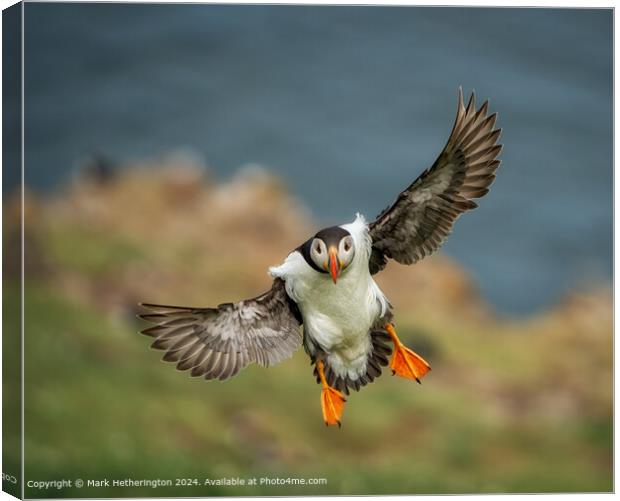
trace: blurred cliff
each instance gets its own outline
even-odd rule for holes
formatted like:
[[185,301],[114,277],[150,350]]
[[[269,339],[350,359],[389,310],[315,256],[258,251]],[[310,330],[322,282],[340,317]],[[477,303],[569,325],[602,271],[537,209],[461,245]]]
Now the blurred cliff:
[[[432,363],[433,370],[422,386],[392,377],[387,370],[378,381],[349,398],[342,430],[326,429],[321,419],[318,389],[303,350],[286,362],[268,370],[252,366],[226,384],[193,380],[158,361],[161,353],[148,350],[149,339],[136,333],[143,326],[135,317],[138,301],[205,306],[255,295],[270,286],[266,267],[277,263],[317,228],[283,184],[258,167],[245,168],[229,182],[218,183],[188,161],[118,170],[97,168],[78,178],[61,194],[46,198],[25,194],[26,246],[26,468],[29,477],[54,479],[60,476],[158,478],[225,476],[299,476],[328,478],[327,486],[190,487],[157,490],[157,495],[286,495],[324,493],[338,494],[608,491],[612,489],[612,288],[603,285],[574,291],[549,311],[533,317],[508,319],[497,315],[480,297],[466,270],[439,253],[410,268],[393,263],[376,278],[395,306],[396,322],[403,340]],[[17,199],[7,199],[4,210],[15,224],[19,215]],[[127,487],[113,493],[126,496],[152,493],[148,488]],[[79,495],[110,495],[110,491],[86,488]],[[9,241],[17,227],[9,223],[3,229]]]

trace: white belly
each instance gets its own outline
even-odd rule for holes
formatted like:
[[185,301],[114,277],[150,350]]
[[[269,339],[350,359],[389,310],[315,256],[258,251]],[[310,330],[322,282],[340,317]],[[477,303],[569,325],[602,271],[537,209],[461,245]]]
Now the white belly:
[[[373,326],[385,311],[377,295],[382,293],[367,272],[365,276],[355,273],[345,274],[340,277],[337,284],[333,283],[329,275],[317,274],[312,284],[304,283],[303,291],[297,290],[298,304],[304,320],[304,332],[320,349],[328,354],[328,364],[337,374],[355,379],[365,374],[367,360],[372,348],[370,332]],[[292,283],[292,289],[297,284]]]
[[378,318],[379,308],[377,304],[368,304],[365,294],[340,284],[335,285],[329,281],[326,287],[318,287],[310,293],[308,298],[299,305],[304,317],[306,329],[316,342],[326,351],[351,348],[367,339],[370,328]]

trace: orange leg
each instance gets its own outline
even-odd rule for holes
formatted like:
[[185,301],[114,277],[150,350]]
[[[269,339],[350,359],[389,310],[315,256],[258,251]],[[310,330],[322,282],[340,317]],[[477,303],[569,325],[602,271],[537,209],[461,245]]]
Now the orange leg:
[[343,396],[341,392],[329,386],[326,380],[324,372],[324,363],[321,361],[317,361],[316,364],[322,386],[321,403],[322,411],[324,420],[327,426],[332,425],[336,425],[341,426],[341,418],[346,400]]
[[410,379],[414,379],[421,384],[420,379],[431,370],[430,366],[422,357],[403,345],[397,335],[393,325],[391,323],[386,325],[386,330],[392,339],[395,348],[392,360],[390,366],[394,374]]

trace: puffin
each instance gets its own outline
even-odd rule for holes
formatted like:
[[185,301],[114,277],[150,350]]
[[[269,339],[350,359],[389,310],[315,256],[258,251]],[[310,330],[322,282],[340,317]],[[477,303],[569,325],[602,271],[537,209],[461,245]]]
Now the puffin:
[[340,425],[347,396],[378,378],[388,363],[393,374],[419,383],[432,368],[426,360],[403,343],[397,335],[390,301],[374,280],[374,275],[384,269],[390,260],[407,265],[416,263],[437,250],[449,235],[456,219],[465,212],[477,207],[475,200],[487,194],[500,164],[501,145],[497,143],[502,130],[495,128],[497,113],[488,114],[488,99],[477,110],[473,91],[466,106],[459,87],[456,118],[446,145],[430,168],[423,171],[399,196],[370,223],[358,213],[353,222],[320,230],[291,252],[280,265],[270,267],[268,273],[273,279],[270,289],[256,297],[213,307],[190,307],[140,303],[144,312],[138,316],[154,325],[140,332],[155,339],[150,347],[164,351],[163,361],[175,363],[177,369],[208,380],[227,380],[252,363],[270,367],[289,358],[302,346],[310,359],[316,381],[321,387],[320,401],[325,425]]

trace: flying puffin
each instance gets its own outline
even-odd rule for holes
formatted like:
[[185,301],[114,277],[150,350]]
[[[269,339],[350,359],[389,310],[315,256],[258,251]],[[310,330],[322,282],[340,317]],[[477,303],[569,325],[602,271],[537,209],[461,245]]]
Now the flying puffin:
[[151,347],[165,351],[163,360],[176,363],[177,369],[190,371],[192,377],[226,380],[253,362],[268,367],[288,359],[302,344],[314,365],[314,374],[321,387],[321,408],[326,425],[340,425],[345,399],[351,389],[358,390],[379,376],[391,355],[390,367],[394,374],[419,382],[431,370],[428,362],[403,344],[395,331],[390,302],[372,278],[392,259],[403,264],[412,264],[433,253],[447,237],[455,220],[464,212],[478,206],[472,199],[484,197],[495,177],[501,145],[496,144],[502,129],[494,129],[497,113],[487,115],[488,100],[477,111],[473,92],[466,107],[460,88],[456,120],[446,145],[435,162],[398,196],[395,202],[369,223],[359,213],[352,223],[322,229],[290,253],[281,265],[268,269],[273,281],[269,290],[254,298],[207,308],[168,306],[146,303],[140,304],[149,311],[139,316],[155,325],[141,332],[156,339]]

